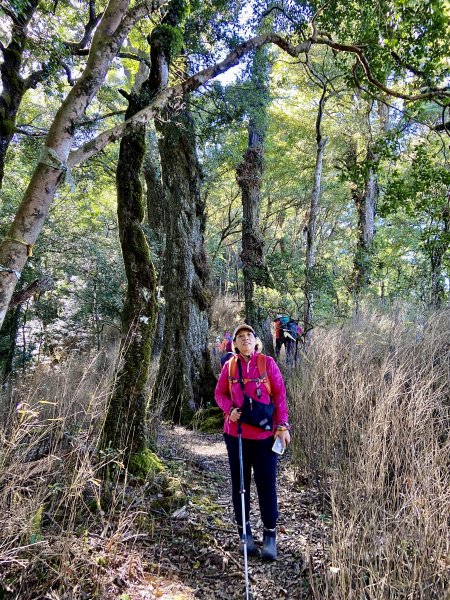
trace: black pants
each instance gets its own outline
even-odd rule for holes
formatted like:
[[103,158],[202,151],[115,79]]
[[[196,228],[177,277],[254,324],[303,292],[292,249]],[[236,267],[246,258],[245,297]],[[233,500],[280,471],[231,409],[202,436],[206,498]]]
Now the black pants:
[[282,345],[285,344],[285,338],[277,337],[275,343],[275,349],[276,357],[278,358],[280,354],[281,348]]
[[[250,510],[250,491],[251,473],[252,467],[257,491],[262,522],[266,529],[275,529],[278,515],[276,487],[277,461],[277,454],[271,450],[274,440],[273,436],[266,439],[256,440],[242,439],[243,454],[245,501],[245,520],[248,521]],[[229,460],[232,486],[232,498],[237,525],[242,526],[242,510],[240,490],[239,439],[224,433]]]
[[292,363],[294,349],[295,347],[295,341],[289,338],[286,338],[285,342],[286,356],[286,364],[289,365]]

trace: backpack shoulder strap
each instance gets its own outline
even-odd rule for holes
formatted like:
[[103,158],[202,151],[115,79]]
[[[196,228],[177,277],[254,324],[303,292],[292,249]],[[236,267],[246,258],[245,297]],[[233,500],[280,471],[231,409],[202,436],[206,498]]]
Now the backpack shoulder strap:
[[[239,378],[237,376],[237,370],[240,365],[238,356],[237,355],[228,360],[228,380],[230,397],[232,397],[232,384],[238,382],[239,382],[243,390],[244,388],[244,381],[250,381],[250,380],[244,380],[240,371]],[[272,396],[270,380],[267,373],[266,362],[266,355],[262,354],[258,354],[257,359],[257,366],[260,384],[263,382],[270,397]],[[256,381],[258,380],[251,380]]]
[[270,396],[272,396],[272,392],[271,387],[270,380],[267,373],[267,363],[265,354],[258,354],[257,359],[257,366],[260,379],[265,386]]
[[237,364],[238,356],[236,355],[229,359],[228,364],[228,379],[229,387],[230,399],[232,396],[232,383],[237,380]]

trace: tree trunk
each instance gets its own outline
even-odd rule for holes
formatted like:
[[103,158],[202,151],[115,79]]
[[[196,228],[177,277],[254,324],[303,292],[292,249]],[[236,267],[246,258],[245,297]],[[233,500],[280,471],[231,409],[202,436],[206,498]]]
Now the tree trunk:
[[256,304],[254,300],[254,291],[255,285],[268,286],[272,283],[264,259],[264,240],[260,229],[261,187],[264,165],[264,148],[267,126],[267,107],[269,100],[268,82],[270,71],[270,67],[266,48],[259,48],[255,53],[252,71],[251,91],[252,103],[249,109],[248,146],[242,163],[237,166],[237,182],[241,189],[243,210],[242,233],[242,247],[241,258],[243,265],[245,309],[245,319],[247,323],[253,326],[263,342],[266,353],[274,356],[273,341],[272,336],[265,323],[267,318]]
[[152,344],[152,358],[159,356],[161,351],[164,327],[164,305],[160,300],[162,295],[160,278],[163,268],[163,259],[165,243],[164,230],[163,226],[164,222],[164,204],[165,198],[161,175],[159,150],[156,136],[154,130],[148,133],[147,141],[148,141],[146,158],[144,164],[144,174],[147,190],[147,205],[148,223],[150,231],[151,244],[155,258],[157,272],[160,274],[158,284],[158,296],[156,325],[154,329]]
[[[128,283],[127,296],[123,313],[121,352],[123,362],[111,400],[104,429],[104,444],[125,450],[128,455],[137,454],[147,447],[147,404],[146,393],[156,310],[156,283],[154,269],[146,239],[141,226],[145,213],[141,174],[147,149],[145,125],[139,125],[133,132],[122,138],[117,170],[118,210],[119,233]],[[128,96],[129,105],[125,118],[129,119],[145,107],[168,81],[170,50],[163,45],[165,26],[172,32],[178,23],[178,5],[165,16],[162,26],[153,30],[150,40],[151,48],[151,69],[147,79],[142,82],[142,73],[138,72],[134,91]],[[147,204],[151,198],[155,201],[149,211],[149,219],[156,231],[160,229],[162,214],[163,200],[157,180],[156,156],[149,156],[146,163],[147,183],[151,186],[147,190]],[[153,209],[161,210],[156,216]],[[148,179],[153,172],[153,180]]]
[[35,87],[36,83],[32,78],[25,80],[20,75],[23,53],[27,39],[26,28],[38,5],[38,0],[30,0],[23,4],[22,10],[16,15],[9,13],[13,22],[11,42],[5,47],[1,46],[3,57],[3,61],[0,66],[0,72],[2,84],[2,92],[0,96],[0,190],[2,187],[6,154],[15,130],[16,117],[24,94],[30,87]]
[[[116,384],[109,405],[103,433],[103,446],[124,450],[127,458],[131,455],[139,453],[147,447],[147,400],[146,396],[152,337],[156,312],[155,281],[155,274],[148,246],[142,227],[145,213],[143,191],[141,181],[141,171],[146,151],[146,137],[145,126],[141,126],[121,140],[116,176],[118,203],[118,213],[119,233],[128,285],[122,317],[122,336],[120,352],[123,364],[117,376]],[[126,118],[129,118],[144,107],[148,99],[148,91],[143,83],[140,92],[130,94]]]
[[439,235],[434,238],[431,244],[427,244],[430,249],[431,278],[430,295],[430,303],[432,307],[437,309],[441,308],[445,297],[445,285],[442,270],[443,260],[449,249],[450,233],[450,191],[447,196],[447,203],[441,215],[442,221],[442,227]]
[[94,35],[85,69],[59,108],[51,126],[45,143],[44,152],[33,174],[22,201],[6,237],[0,245],[0,265],[4,268],[0,272],[0,326],[3,321],[14,290],[31,249],[41,230],[57,188],[65,171],[75,132],[77,121],[84,113],[103,81],[111,63],[136,20],[162,5],[165,0],[154,0],[151,8],[143,5],[136,7],[127,14],[129,0],[110,0]]
[[0,351],[0,362],[3,363],[3,370],[1,380],[2,385],[4,386],[13,370],[13,364],[16,346],[17,344],[17,336],[19,329],[21,305],[18,305],[14,310],[10,310],[3,324],[1,331],[1,336],[3,339],[2,348]]
[[209,272],[204,247],[205,207],[200,194],[201,174],[197,156],[192,121],[186,108],[183,113],[161,127],[163,136],[160,142],[161,163],[166,200],[166,243],[163,282],[166,311],[163,343],[158,374],[154,389],[154,404],[165,410],[165,414],[176,422],[188,423],[197,409],[212,401],[215,382],[208,347],[209,311],[211,304],[211,295],[207,286]]
[[317,145],[314,178],[314,182],[311,199],[306,236],[306,253],[305,268],[304,301],[303,316],[305,340],[309,337],[313,327],[314,309],[314,294],[313,271],[315,264],[316,225],[319,203],[321,192],[321,181],[324,151],[328,138],[322,138],[321,126],[326,98],[327,89],[325,85],[319,104],[319,108],[316,120],[316,141]]
[[376,202],[378,195],[378,188],[375,177],[374,170],[372,166],[374,157],[369,148],[367,158],[368,164],[365,185],[363,190],[358,193],[357,188],[352,195],[357,212],[358,219],[357,230],[357,244],[354,262],[354,281],[353,290],[356,297],[359,297],[362,292],[369,286],[372,267],[372,251],[373,245]]
[[[366,165],[364,183],[362,188],[355,184],[352,196],[357,212],[358,221],[357,228],[357,244],[354,263],[353,291],[357,303],[360,296],[370,285],[373,255],[373,244],[375,228],[376,205],[379,193],[376,174],[376,166],[380,159],[379,155],[374,152],[375,141],[373,140],[367,145]],[[389,130],[389,108],[384,102],[378,102],[377,110],[381,136]],[[356,147],[351,150],[353,168],[357,167]],[[372,125],[369,117],[368,124],[370,129]]]
[[2,378],[4,382],[12,372],[14,356],[17,343],[16,343],[19,326],[19,319],[21,311],[21,306],[34,295],[39,294],[52,288],[54,283],[51,278],[47,276],[32,282],[24,288],[13,295],[9,306],[9,310],[0,331],[0,335],[4,339],[0,353],[0,363],[5,361]]

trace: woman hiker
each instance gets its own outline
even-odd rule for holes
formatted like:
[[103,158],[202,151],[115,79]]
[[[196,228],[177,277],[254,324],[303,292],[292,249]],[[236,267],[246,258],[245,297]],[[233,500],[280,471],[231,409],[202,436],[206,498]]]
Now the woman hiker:
[[[278,514],[276,489],[277,455],[272,449],[275,437],[279,437],[284,449],[290,441],[285,385],[280,370],[274,360],[258,353],[258,342],[254,329],[246,324],[241,324],[234,330],[233,339],[236,356],[223,366],[215,391],[215,400],[225,414],[224,435],[230,466],[233,505],[241,541],[243,536],[243,523],[240,493],[240,476],[238,430],[238,421],[248,413],[244,400],[244,394],[251,407],[267,410],[273,402],[273,410],[272,424],[262,430],[260,422],[257,426],[241,421],[245,500],[245,516],[248,554],[257,554],[257,550],[252,534],[249,522],[251,468],[253,470],[258,496],[261,518],[264,526],[263,545],[260,557],[270,560],[276,560],[276,526]],[[261,363],[265,365],[266,373],[261,373]]]

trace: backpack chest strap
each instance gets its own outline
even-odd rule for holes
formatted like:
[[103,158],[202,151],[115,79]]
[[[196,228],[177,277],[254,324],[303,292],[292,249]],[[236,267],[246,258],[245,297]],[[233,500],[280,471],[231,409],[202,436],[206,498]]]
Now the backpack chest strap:
[[[239,383],[244,392],[245,383],[249,382],[253,382],[257,384],[257,393],[260,397],[260,385],[264,385],[270,397],[272,398],[272,393],[270,380],[267,373],[266,364],[266,357],[262,354],[258,354],[257,361],[257,365],[259,377],[257,378],[243,378],[242,368],[238,357],[236,356],[232,358],[228,361],[228,377],[230,397],[232,396],[232,392],[231,388],[233,383]],[[237,373],[238,369],[240,377],[237,377]]]
[[254,378],[249,378],[237,379],[231,376],[229,376],[229,380],[231,384],[237,383],[241,384],[242,382],[245,386],[246,383],[252,382],[256,383],[260,385],[264,383],[267,381],[266,377]]

